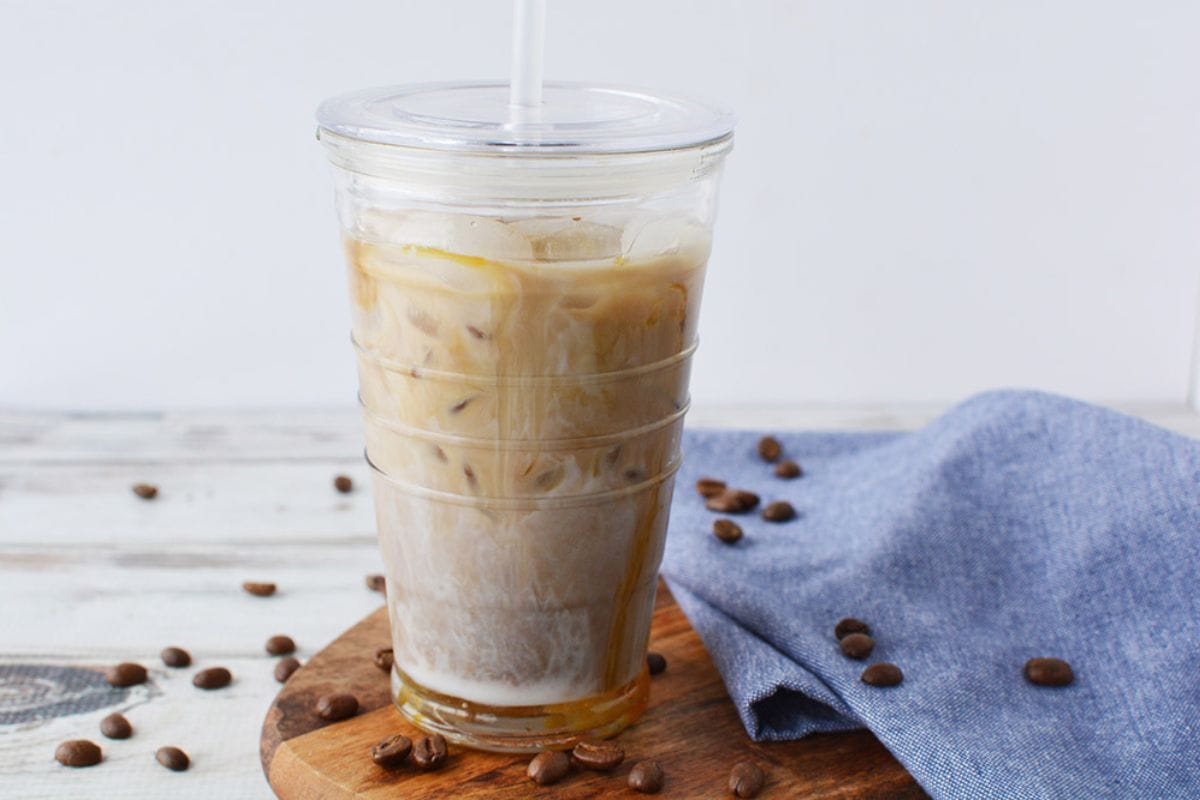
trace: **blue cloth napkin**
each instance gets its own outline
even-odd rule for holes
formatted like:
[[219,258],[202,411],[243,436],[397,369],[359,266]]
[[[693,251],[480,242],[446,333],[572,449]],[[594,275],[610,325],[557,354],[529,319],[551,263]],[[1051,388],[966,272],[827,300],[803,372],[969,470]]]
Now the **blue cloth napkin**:
[[[777,478],[755,452],[761,432],[688,431],[662,573],[712,655],[749,734],[756,740],[792,740],[813,732],[865,727],[871,730],[934,798],[1200,798],[1200,443],[1126,416],[1067,399],[1038,393],[1005,391],[974,397],[918,432],[899,434],[775,434],[806,474],[792,481]],[[793,522],[768,523],[755,514],[738,517],[746,536],[734,545],[723,544],[710,533],[714,517],[693,488],[701,476],[714,476],[773,500],[789,500],[801,514]],[[843,657],[833,636],[834,623],[848,615],[870,623],[877,646],[865,663]],[[1070,661],[1077,679],[1065,689],[1031,686],[1022,675],[1027,658],[1050,655]],[[876,689],[859,681],[865,664],[892,661],[905,673],[901,686]]]

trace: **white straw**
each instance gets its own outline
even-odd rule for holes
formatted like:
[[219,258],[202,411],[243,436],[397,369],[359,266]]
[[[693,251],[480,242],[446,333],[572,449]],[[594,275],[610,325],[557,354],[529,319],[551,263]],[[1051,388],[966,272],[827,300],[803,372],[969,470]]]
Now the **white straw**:
[[527,116],[520,111],[540,107],[542,99],[544,34],[545,30],[545,0],[514,0],[513,42],[510,93],[510,103],[518,119]]

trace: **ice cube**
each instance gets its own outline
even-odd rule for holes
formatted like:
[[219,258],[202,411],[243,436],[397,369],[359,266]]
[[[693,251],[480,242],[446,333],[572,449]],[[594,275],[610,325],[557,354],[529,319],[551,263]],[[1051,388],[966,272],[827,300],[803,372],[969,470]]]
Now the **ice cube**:
[[422,211],[392,212],[370,209],[359,216],[360,237],[369,241],[398,245],[410,245],[429,248],[451,254],[483,258],[490,260],[530,260],[533,256],[533,248],[529,239],[520,232],[498,219],[472,215]]
[[534,258],[545,261],[582,261],[614,258],[620,254],[621,229],[574,217],[521,219],[509,225],[520,232],[531,242]]
[[621,252],[628,259],[646,258],[668,254],[695,253],[698,260],[705,257],[710,245],[710,238],[706,228],[692,219],[676,215],[645,218],[626,226],[622,239]]

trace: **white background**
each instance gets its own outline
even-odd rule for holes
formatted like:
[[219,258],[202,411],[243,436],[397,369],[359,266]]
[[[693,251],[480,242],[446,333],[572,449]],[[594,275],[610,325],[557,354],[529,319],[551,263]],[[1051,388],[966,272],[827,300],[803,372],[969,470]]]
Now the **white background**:
[[[725,183],[693,387],[697,403],[942,403],[989,386],[1031,385],[1103,401],[1183,403],[1189,393],[1200,271],[1200,5],[1193,2],[1040,1],[789,2],[785,0],[550,0],[547,74],[553,78],[628,83],[705,95],[734,106],[741,120]],[[0,406],[89,409],[349,405],[354,393],[345,291],[324,156],[314,140],[313,108],[326,95],[374,84],[506,75],[510,5],[502,0],[105,3],[0,0]]]

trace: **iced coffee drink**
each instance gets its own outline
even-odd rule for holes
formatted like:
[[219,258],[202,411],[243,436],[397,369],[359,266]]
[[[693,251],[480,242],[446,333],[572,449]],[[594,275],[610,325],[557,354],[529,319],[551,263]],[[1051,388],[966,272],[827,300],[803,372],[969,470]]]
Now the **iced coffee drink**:
[[[336,165],[368,457],[374,471],[378,528],[387,574],[397,703],[415,723],[466,743],[491,749],[526,750],[566,744],[582,735],[609,735],[631,722],[646,704],[645,652],[679,449],[720,160],[728,146],[728,129],[663,151],[531,148],[518,153],[470,139],[452,147],[345,131],[328,105],[322,109],[322,136]],[[455,94],[453,86],[400,91],[400,105],[430,103],[429,94]],[[594,102],[612,99],[601,90],[568,89]]]

